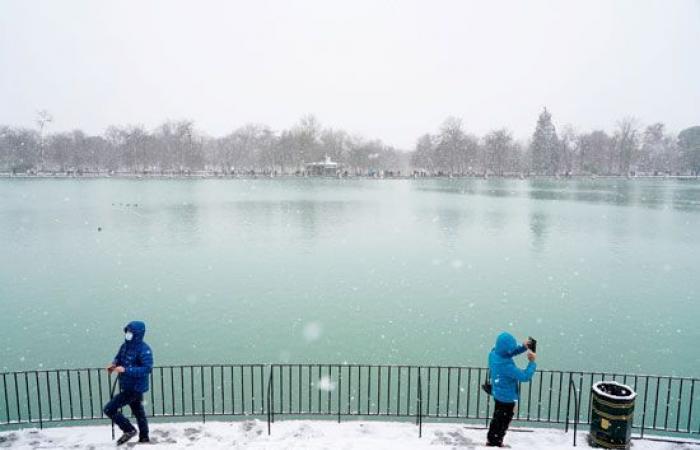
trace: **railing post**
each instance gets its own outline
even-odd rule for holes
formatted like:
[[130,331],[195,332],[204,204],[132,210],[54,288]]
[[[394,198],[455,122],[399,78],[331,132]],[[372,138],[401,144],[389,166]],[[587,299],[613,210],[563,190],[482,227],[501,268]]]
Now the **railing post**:
[[569,374],[569,383],[567,391],[567,398],[566,413],[565,428],[565,432],[568,433],[569,424],[570,412],[570,407],[571,387],[572,383],[571,374]]
[[20,423],[22,422],[21,410],[19,393],[17,372],[16,371],[13,375],[14,382],[15,400],[17,408],[17,422]]
[[[486,404],[487,410],[486,408],[485,422],[485,426],[488,430],[489,426],[490,418],[490,401],[491,395],[486,395],[486,400],[487,406]],[[489,382],[490,378],[490,373],[489,369],[487,369],[485,382]],[[520,384],[518,384],[518,392],[520,392]],[[481,389],[481,386],[477,386],[477,388]],[[529,401],[528,403],[528,409],[529,407]],[[495,409],[495,404],[494,407]]]
[[200,379],[201,395],[202,417],[203,423],[206,423],[205,399],[204,388],[204,366],[200,366]]
[[578,394],[575,385],[573,381],[573,374],[569,372],[569,387],[567,395],[567,404],[565,428],[565,432],[569,433],[568,432],[570,416],[570,403],[572,390],[573,388],[574,402],[574,415],[575,413],[574,421],[573,444],[574,448],[576,446],[577,434],[578,419],[580,414],[580,404]]
[[341,407],[342,401],[341,403],[342,385],[342,366],[338,365],[337,367],[338,371],[338,379],[337,402],[337,420],[339,424],[341,421]]
[[420,424],[419,423],[419,419],[420,399],[420,369],[418,368],[417,384],[416,397],[416,425]]
[[[116,385],[118,377],[119,376],[116,377],[114,382],[111,381],[112,375],[111,371],[109,372],[108,373],[108,383],[111,387],[110,392],[110,402],[112,401],[114,392]],[[111,418],[111,432],[112,440],[116,439],[115,438],[114,420]]]
[[417,404],[417,420],[419,428],[419,438],[422,438],[422,385],[421,368],[419,365],[418,370],[418,381]]
[[40,429],[43,429],[43,415],[41,401],[41,392],[39,378],[38,371],[34,371],[36,383],[37,391],[36,389],[39,415],[39,419]]
[[692,405],[693,407],[694,394],[695,380],[691,380],[691,387],[689,401],[689,406],[687,424],[687,429],[688,433],[691,433],[692,417]]
[[269,364],[269,372],[267,388],[266,392],[267,418],[267,423],[268,435],[272,434],[271,433],[272,408],[271,393],[273,382],[273,371],[274,366]]
[[[646,411],[648,392],[649,378],[647,375],[645,378],[644,403],[643,401],[643,404],[642,419],[640,437],[643,438],[644,436],[645,423],[646,415]],[[690,423],[689,426],[690,428]]]
[[580,392],[577,392],[576,389],[575,384],[571,383],[574,390],[574,400],[575,410],[574,427],[573,446],[576,447],[577,434],[577,430],[578,422],[580,414]]

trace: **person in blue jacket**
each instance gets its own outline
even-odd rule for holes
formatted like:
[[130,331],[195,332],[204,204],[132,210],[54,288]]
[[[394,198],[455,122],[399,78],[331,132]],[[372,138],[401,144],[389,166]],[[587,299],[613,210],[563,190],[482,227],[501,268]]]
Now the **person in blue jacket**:
[[150,347],[143,340],[145,333],[145,323],[138,321],[132,321],[124,327],[125,339],[111,364],[107,368],[108,372],[116,372],[119,378],[120,392],[107,403],[104,408],[105,415],[112,419],[123,432],[122,436],[117,440],[117,445],[123,445],[137,434],[136,430],[129,420],[119,410],[128,404],[137,421],[139,433],[139,442],[150,442],[148,424],[145,411],[142,403],[144,394],[149,388],[149,378],[153,365],[153,355]]
[[[529,340],[520,345],[510,333],[502,332],[497,338],[495,345],[489,354],[488,362],[492,387],[492,393],[495,404],[493,416],[487,436],[487,446],[501,447],[507,430],[514,414],[514,409],[519,398],[518,386],[520,382],[527,382],[531,380],[536,370],[536,354],[529,350]],[[512,358],[526,351],[529,362],[524,371],[518,368]]]

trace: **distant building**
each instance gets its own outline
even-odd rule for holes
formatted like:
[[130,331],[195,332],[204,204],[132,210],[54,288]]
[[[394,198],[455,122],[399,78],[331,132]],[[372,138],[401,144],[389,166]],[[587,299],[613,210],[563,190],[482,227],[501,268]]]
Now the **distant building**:
[[326,154],[324,161],[320,162],[313,162],[305,164],[305,170],[308,175],[313,176],[337,176],[339,172],[339,166],[337,162],[333,162]]

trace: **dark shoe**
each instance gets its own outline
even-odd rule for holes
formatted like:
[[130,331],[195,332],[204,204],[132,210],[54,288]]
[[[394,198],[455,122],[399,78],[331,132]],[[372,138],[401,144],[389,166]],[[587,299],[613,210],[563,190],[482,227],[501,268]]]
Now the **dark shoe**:
[[149,443],[151,442],[149,438],[150,437],[140,437],[138,442],[141,443]]
[[124,444],[130,440],[135,436],[136,436],[137,432],[136,430],[132,430],[134,431],[124,432],[122,435],[117,441],[116,446],[120,446]]

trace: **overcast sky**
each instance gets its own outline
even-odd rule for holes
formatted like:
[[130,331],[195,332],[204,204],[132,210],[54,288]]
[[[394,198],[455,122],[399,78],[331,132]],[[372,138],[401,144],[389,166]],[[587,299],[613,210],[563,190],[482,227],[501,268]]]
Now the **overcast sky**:
[[543,105],[549,108],[558,127],[572,123],[578,130],[612,129],[618,119],[631,114],[645,124],[662,120],[673,132],[700,123],[700,0],[564,1],[380,1],[376,0],[314,1],[67,1],[0,0],[0,124],[33,126],[37,110],[48,109],[55,117],[51,130],[81,129],[100,134],[110,124],[141,124],[150,128],[167,119],[192,118],[202,132],[218,137],[247,122],[265,123],[278,130],[293,125],[302,115],[312,113],[326,126],[340,128],[410,150],[421,133],[434,132],[449,114],[463,119],[466,130],[480,134],[506,125],[520,138],[529,138]]

